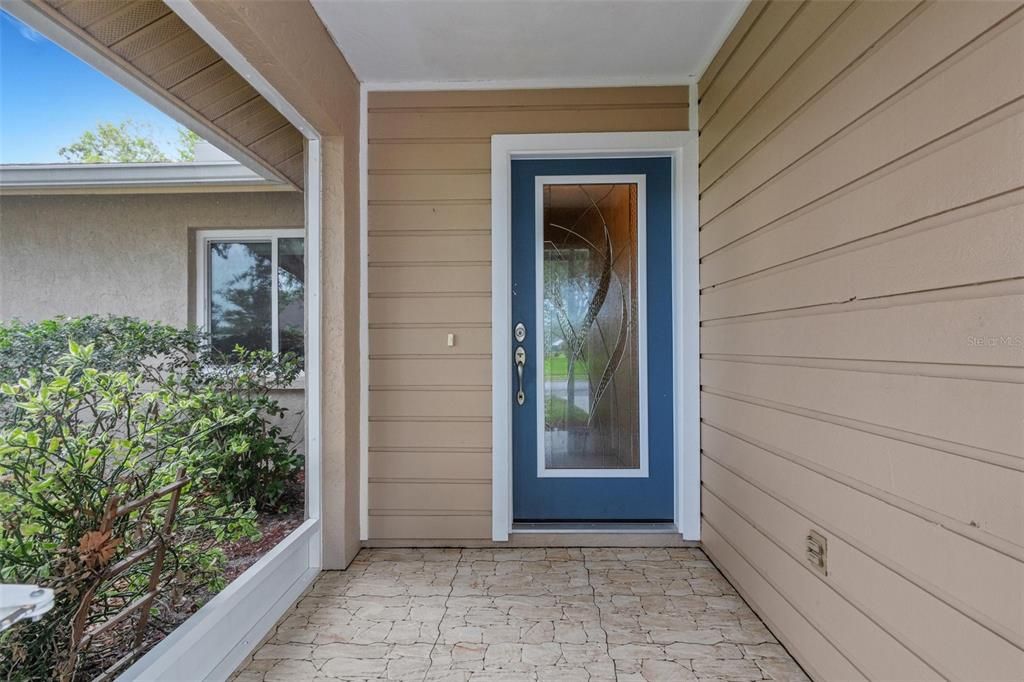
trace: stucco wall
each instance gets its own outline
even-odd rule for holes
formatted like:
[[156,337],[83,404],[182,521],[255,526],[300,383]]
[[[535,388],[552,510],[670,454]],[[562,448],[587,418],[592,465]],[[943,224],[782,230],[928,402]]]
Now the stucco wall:
[[[1024,11],[1018,2],[779,2],[753,2],[700,82],[702,531],[705,549],[815,679],[1024,679],[1024,285]],[[816,572],[805,558],[806,534],[815,528],[828,539],[828,575]]]
[[[296,192],[262,192],[258,193],[136,194],[0,196],[0,319],[42,320],[59,315],[111,314],[126,315],[183,326],[193,322],[194,230],[205,228],[259,228],[302,227],[304,223],[303,196]],[[282,428],[303,440],[301,417],[305,404],[302,390],[290,390],[277,395],[290,414]]]

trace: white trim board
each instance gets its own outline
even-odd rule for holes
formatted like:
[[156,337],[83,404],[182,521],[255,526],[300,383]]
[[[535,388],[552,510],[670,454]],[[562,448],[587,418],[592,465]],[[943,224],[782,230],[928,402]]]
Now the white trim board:
[[601,158],[614,157],[663,156],[672,157],[673,207],[673,274],[674,343],[673,383],[675,387],[675,523],[684,540],[700,540],[699,416],[698,235],[697,176],[697,132],[596,133],[496,135],[491,138],[492,256],[492,433],[492,541],[507,541],[512,530],[512,408],[513,404],[511,331],[511,209],[510,196],[511,164],[513,159]]
[[[323,461],[321,432],[322,416],[322,267],[321,261],[322,227],[322,190],[323,186],[321,144],[319,138],[306,140],[305,194],[306,211],[305,250],[306,272],[306,307],[305,352],[306,378],[305,404],[306,410],[306,516],[319,522],[323,516]],[[318,523],[315,535],[309,546],[308,567],[319,571],[323,564],[323,525]]]
[[543,189],[546,184],[637,184],[637,226],[638,310],[647,311],[647,260],[646,175],[575,175],[535,176],[535,294],[536,328],[527,334],[534,339],[532,354],[535,360],[532,364],[535,368],[537,395],[535,400],[537,436],[537,477],[542,478],[647,478],[649,474],[648,441],[647,313],[639,315],[638,333],[639,375],[638,380],[640,455],[639,467],[633,469],[597,468],[551,469],[546,467],[545,434],[545,401],[540,399],[544,380],[544,325],[540,320],[543,308],[544,285],[543,281],[544,255],[543,238],[544,230]]
[[308,519],[252,566],[119,676],[119,680],[143,681],[172,680],[223,680],[228,678],[245,659],[319,573],[319,568],[307,566],[309,545],[316,542],[320,533],[319,520]]
[[5,191],[40,189],[122,189],[141,190],[149,188],[178,188],[184,191],[194,188],[206,189],[212,187],[222,188],[222,191],[236,191],[249,188],[261,191],[294,191],[293,186],[269,180],[233,160],[213,162],[97,164],[0,164],[0,189]]
[[359,333],[360,355],[360,464],[359,507],[360,511],[359,526],[360,540],[366,542],[369,538],[369,480],[369,364],[368,291],[368,92],[365,84],[360,83],[359,165],[360,187],[359,197],[360,239],[360,326]]
[[674,78],[637,76],[639,77],[605,78],[523,79],[513,80],[402,81],[368,81],[363,83],[369,92],[432,91],[446,91],[560,89],[679,86],[687,86],[697,82],[690,76]]

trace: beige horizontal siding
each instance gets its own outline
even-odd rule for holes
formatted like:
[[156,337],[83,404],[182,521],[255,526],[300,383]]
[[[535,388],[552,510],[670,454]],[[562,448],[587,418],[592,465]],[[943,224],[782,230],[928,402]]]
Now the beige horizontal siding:
[[[812,675],[820,679],[1024,679],[1024,311],[1024,14],[1019,3],[984,2],[752,3],[701,80],[701,331],[703,535],[705,548]],[[821,576],[804,559],[806,533],[813,528],[828,537],[829,574]]]
[[1015,192],[996,199],[945,213],[901,229],[866,238],[846,246],[830,249],[821,255],[801,259],[792,265],[779,266],[733,280],[727,284],[706,289],[701,301],[703,315],[706,320],[870,299],[960,287],[976,283],[1006,280],[1018,275],[1020,263],[1024,260],[1024,240],[1018,239],[1024,220],[1024,192]]
[[370,514],[369,523],[369,535],[371,540],[387,540],[396,545],[405,546],[418,543],[429,544],[431,538],[449,542],[464,540],[469,541],[490,537],[491,521],[490,511],[469,514],[447,510],[441,510],[429,512],[420,511],[410,514],[378,510]]
[[[503,133],[685,130],[688,122],[688,92],[686,87],[629,88],[474,92],[377,92],[369,94],[368,169],[370,377],[369,504],[371,540],[414,543],[483,540],[490,537],[491,455],[490,136]],[[454,334],[454,345],[447,345],[448,334]]]

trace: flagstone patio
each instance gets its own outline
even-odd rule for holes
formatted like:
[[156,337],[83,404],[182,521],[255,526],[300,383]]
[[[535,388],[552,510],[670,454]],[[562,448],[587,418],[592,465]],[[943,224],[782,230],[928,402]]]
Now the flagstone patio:
[[361,552],[346,572],[324,572],[234,678],[240,682],[282,680],[400,680],[433,681],[530,680],[540,682],[675,680],[807,680],[806,675],[699,549],[681,548],[581,549],[368,549]]

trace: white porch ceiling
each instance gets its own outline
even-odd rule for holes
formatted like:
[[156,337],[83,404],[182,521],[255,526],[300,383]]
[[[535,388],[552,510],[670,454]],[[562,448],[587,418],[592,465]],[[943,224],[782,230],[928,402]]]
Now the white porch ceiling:
[[652,85],[684,83],[698,77],[747,4],[747,0],[311,0],[314,7],[359,78],[373,86],[401,85],[410,87],[451,84],[567,86],[578,85]]

